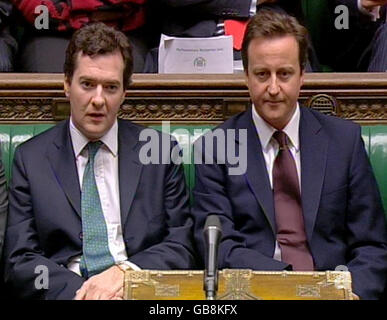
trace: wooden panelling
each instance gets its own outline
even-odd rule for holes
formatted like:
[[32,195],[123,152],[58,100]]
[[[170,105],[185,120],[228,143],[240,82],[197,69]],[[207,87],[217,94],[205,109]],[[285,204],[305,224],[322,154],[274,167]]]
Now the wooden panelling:
[[[249,104],[249,97],[243,74],[220,75],[210,74],[179,75],[135,74],[133,78],[133,82],[127,92],[125,101],[120,110],[119,117],[146,124],[157,123],[163,120],[170,120],[177,123],[219,123],[237,113],[246,109]],[[306,73],[300,96],[300,103],[328,114],[332,114],[364,124],[387,124],[387,73]],[[1,123],[28,122],[54,122],[69,116],[69,104],[63,93],[63,74],[29,74],[1,73],[0,78],[0,119]]]

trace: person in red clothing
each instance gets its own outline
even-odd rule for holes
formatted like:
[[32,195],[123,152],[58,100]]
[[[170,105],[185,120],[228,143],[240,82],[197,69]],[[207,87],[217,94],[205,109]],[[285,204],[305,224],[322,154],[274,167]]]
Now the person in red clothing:
[[[11,0],[21,15],[25,31],[20,44],[20,52],[18,62],[18,71],[25,72],[62,72],[65,50],[73,32],[87,24],[95,22],[102,22],[124,32],[128,37],[133,47],[134,61],[134,72],[142,72],[144,60],[148,45],[148,33],[145,29],[146,16],[147,12],[146,8],[147,0],[32,0]],[[40,9],[41,5],[46,6],[48,13],[48,29],[36,27],[36,21],[41,22],[45,13]]]

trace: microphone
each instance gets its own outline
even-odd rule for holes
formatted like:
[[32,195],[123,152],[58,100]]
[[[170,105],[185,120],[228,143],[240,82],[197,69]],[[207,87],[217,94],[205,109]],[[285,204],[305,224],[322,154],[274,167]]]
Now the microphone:
[[206,246],[206,268],[204,274],[204,288],[206,295],[206,300],[215,300],[218,287],[218,270],[217,266],[218,254],[218,248],[222,235],[222,230],[220,221],[217,215],[209,215],[206,220],[203,233]]

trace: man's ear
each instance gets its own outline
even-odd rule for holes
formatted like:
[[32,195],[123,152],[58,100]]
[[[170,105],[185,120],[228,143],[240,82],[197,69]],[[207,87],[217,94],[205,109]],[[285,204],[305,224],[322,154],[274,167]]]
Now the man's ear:
[[68,96],[69,98],[70,86],[70,82],[68,78],[66,77],[64,81],[64,92],[67,98]]

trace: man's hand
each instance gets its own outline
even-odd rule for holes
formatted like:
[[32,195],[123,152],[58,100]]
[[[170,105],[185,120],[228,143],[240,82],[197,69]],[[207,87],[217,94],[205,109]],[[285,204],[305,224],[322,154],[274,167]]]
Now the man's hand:
[[371,11],[374,7],[378,6],[382,6],[387,4],[387,0],[361,0],[361,5],[367,10]]
[[124,273],[118,266],[113,266],[103,272],[88,279],[76,293],[74,300],[123,300],[123,295]]
[[360,300],[360,297],[354,293],[352,293],[352,296],[353,300]]

